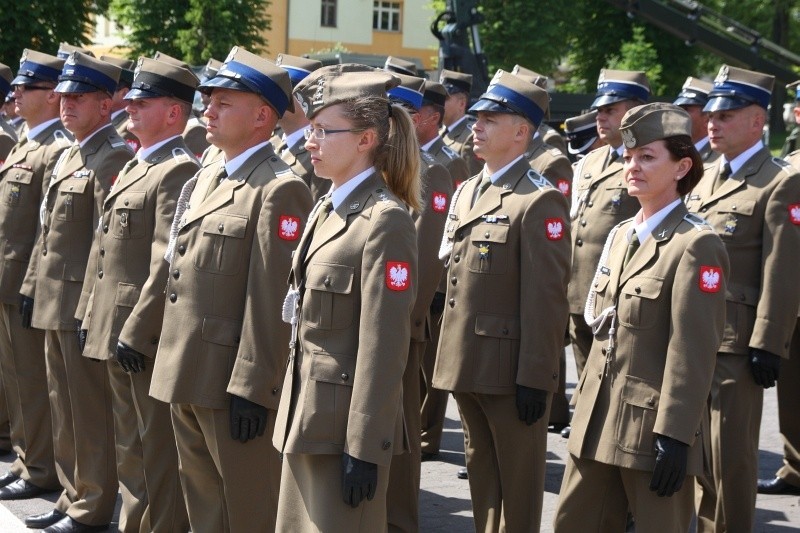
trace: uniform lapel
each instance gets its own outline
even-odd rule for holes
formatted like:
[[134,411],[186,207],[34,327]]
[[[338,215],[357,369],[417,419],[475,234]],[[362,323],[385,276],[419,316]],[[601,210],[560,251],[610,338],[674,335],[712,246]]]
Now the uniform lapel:
[[620,284],[624,284],[629,279],[640,272],[652,259],[657,253],[659,246],[671,238],[675,230],[688,212],[686,207],[682,202],[673,209],[659,225],[655,228],[649,238],[640,247],[633,256],[625,269],[621,273]]
[[[501,206],[503,197],[509,194],[513,191],[517,184],[527,173],[531,168],[524,156],[519,161],[510,168],[494,183],[484,192],[466,213],[462,220],[461,226],[468,224],[486,214],[495,210]],[[475,189],[479,184],[481,180],[472,180],[472,183],[466,187],[462,194],[469,192],[472,193],[468,197],[470,203],[474,197]]]

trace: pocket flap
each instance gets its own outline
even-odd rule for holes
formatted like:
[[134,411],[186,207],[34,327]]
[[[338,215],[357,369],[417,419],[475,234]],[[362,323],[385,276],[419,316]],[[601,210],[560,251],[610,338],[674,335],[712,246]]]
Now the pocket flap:
[[610,276],[603,274],[601,274],[595,282],[593,287],[595,291],[599,293],[605,291],[609,282]]
[[354,276],[354,269],[352,266],[327,263],[315,263],[308,266],[305,282],[307,288],[322,291],[344,294],[351,293]]
[[17,183],[30,184],[33,178],[33,171],[28,169],[18,168],[12,167],[12,171],[7,174],[7,179],[9,183]]
[[310,370],[310,378],[317,381],[352,387],[355,374],[356,358],[347,355],[322,352],[314,352],[312,355],[312,362]]
[[478,313],[476,317],[475,328],[475,333],[479,335],[499,338],[520,339],[520,323],[518,317],[510,316]]
[[7,240],[4,250],[4,258],[7,260],[12,260],[28,262],[30,259],[33,243],[14,243]]
[[506,243],[509,230],[509,226],[498,224],[479,224],[471,229],[470,240],[473,242],[483,242]]
[[226,346],[234,346],[239,345],[242,326],[242,321],[216,317],[205,317],[203,321],[202,332],[202,339],[205,341]]
[[645,380],[637,376],[627,375],[625,378],[625,382],[622,393],[622,399],[625,403],[646,409],[656,410],[658,408],[660,396],[660,391],[656,384]]
[[86,266],[84,263],[65,263],[63,271],[62,279],[66,281],[76,281],[83,282],[85,274]]
[[649,299],[654,299],[658,297],[662,289],[663,284],[663,280],[661,279],[639,276],[641,277],[634,277],[627,281],[621,291],[622,294],[636,296]]
[[59,192],[63,194],[83,194],[86,188],[89,179],[81,178],[70,178],[64,180],[59,187]]
[[115,208],[118,209],[140,210],[144,208],[146,195],[146,191],[141,191],[139,192],[129,192],[120,195],[119,200],[115,204]]
[[117,306],[130,307],[134,307],[139,299],[141,290],[137,285],[124,283],[118,283],[115,299],[115,303]]
[[720,201],[717,208],[717,212],[739,214],[747,216],[751,216],[755,210],[756,200],[736,199],[731,199],[724,201]]
[[759,300],[760,292],[757,288],[746,287],[736,284],[728,284],[727,289],[726,298],[727,300],[737,304],[745,304],[753,307],[757,306]]
[[247,226],[247,218],[239,216],[220,214],[209,214],[204,217],[201,226],[202,231],[207,234],[215,234],[229,237],[244,238]]

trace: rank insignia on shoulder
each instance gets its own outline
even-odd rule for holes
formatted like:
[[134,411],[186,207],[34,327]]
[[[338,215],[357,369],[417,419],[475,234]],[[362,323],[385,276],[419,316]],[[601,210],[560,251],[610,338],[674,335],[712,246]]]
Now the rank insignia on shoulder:
[[605,266],[601,266],[600,269],[601,273],[605,275],[610,275],[611,272],[609,268]]
[[183,149],[178,147],[172,150],[172,156],[174,160],[175,164],[183,163],[184,162],[193,161],[197,162],[196,158],[188,153]]
[[450,148],[446,146],[442,146],[442,152],[444,153],[452,160],[459,158],[458,154],[453,150]]
[[114,148],[127,147],[127,148],[132,150],[132,149],[125,141],[120,138],[121,139],[115,140],[109,140],[109,144]]
[[684,217],[685,220],[694,225],[697,230],[710,230],[714,228],[703,218],[699,216],[692,213],[687,213]]
[[549,189],[553,187],[545,178],[538,173],[532,169],[527,171],[526,175],[531,182],[540,189]]
[[447,211],[447,204],[448,198],[447,194],[442,192],[434,191],[432,195],[432,208],[435,212],[439,213],[443,213]]
[[545,219],[546,233],[547,239],[555,241],[563,239],[564,233],[564,224],[562,218],[549,218]]
[[700,200],[701,198],[699,194],[691,194],[688,199],[691,201],[693,201]]
[[59,146],[64,148],[69,147],[72,143],[68,134],[64,130],[58,129],[53,132],[54,139]]
[[405,291],[411,286],[410,268],[409,263],[405,262],[391,261],[387,261],[386,266],[386,285],[390,290],[397,291]]
[[789,217],[791,222],[796,225],[800,225],[800,204],[793,204],[789,206]]
[[427,152],[423,151],[421,151],[421,156],[423,160],[424,161],[429,165],[431,165],[435,163],[435,159],[432,155]]
[[279,219],[278,234],[279,237],[284,240],[295,241],[300,235],[300,218],[295,216],[287,215],[280,215]]
[[276,177],[286,177],[293,176],[295,175],[293,171],[289,168],[279,170],[275,172]]
[[699,285],[701,291],[709,293],[715,293],[719,291],[721,287],[722,275],[720,267],[714,266],[700,266]]

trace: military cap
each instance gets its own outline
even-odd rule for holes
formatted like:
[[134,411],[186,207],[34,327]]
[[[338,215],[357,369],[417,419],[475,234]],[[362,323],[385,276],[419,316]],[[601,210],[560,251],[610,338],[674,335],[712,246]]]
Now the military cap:
[[290,78],[293,86],[295,86],[308,75],[322,66],[322,62],[313,59],[283,54],[278,54],[276,60],[276,64],[288,72]]
[[521,115],[538,127],[549,107],[549,95],[545,90],[517,76],[499,69],[489,84],[487,90],[469,110],[470,114],[480,111],[510,113]]
[[396,87],[400,84],[400,80],[395,74],[382,70],[359,64],[346,63],[327,66],[321,68],[313,72],[298,84],[294,91],[294,98],[300,105],[306,117],[310,119],[323,108],[353,99],[365,97],[376,97],[388,99],[387,92]]
[[13,90],[10,90],[6,95],[4,99],[4,103],[9,103],[15,101]]
[[400,79],[400,85],[387,91],[390,101],[402,104],[411,107],[414,111],[418,111],[422,107],[423,101],[423,93],[425,80],[419,77],[393,72],[391,73]]
[[774,83],[774,76],[726,65],[723,65],[714,81],[713,88],[709,94],[709,99],[702,111],[707,112],[738,109],[754,104],[766,109],[768,108]]
[[433,105],[444,106],[447,96],[447,92],[444,86],[440,83],[427,80],[424,83],[423,101],[422,105]]
[[637,100],[645,104],[650,97],[650,87],[645,73],[641,71],[632,71],[601,69],[598,81],[596,97],[590,108],[593,109],[621,101],[630,100]]
[[260,96],[282,116],[287,109],[294,111],[293,103],[291,99],[292,85],[288,72],[271,62],[248,51],[241,47],[234,46],[215,77],[200,84],[199,91],[209,93],[215,88],[223,88],[254,93]]
[[583,153],[595,142],[598,136],[596,124],[597,111],[593,110],[565,120],[564,128],[568,142],[568,152],[574,155]]
[[131,90],[123,97],[128,100],[162,97],[171,97],[192,104],[195,91],[199,83],[199,79],[191,70],[158,60],[142,57],[137,62],[134,79]]
[[419,72],[415,63],[392,56],[388,56],[385,62],[384,70],[394,73],[397,73],[412,76],[419,76]]
[[57,56],[62,59],[66,61],[72,52],[80,52],[91,57],[95,57],[94,53],[90,50],[73,45],[65,42],[61,42],[59,48],[57,52]]
[[64,59],[54,56],[33,50],[25,49],[20,60],[20,66],[16,77],[11,82],[11,86],[32,84],[38,82],[47,82],[56,83],[65,63]]
[[56,93],[83,93],[103,91],[110,95],[114,93],[118,85],[121,69],[117,66],[84,54],[80,52],[72,52],[65,62],[61,75],[58,79],[59,83],[55,88]]
[[8,94],[11,89],[11,82],[13,78],[13,74],[10,67],[0,62],[0,95],[4,95]]
[[658,140],[681,135],[691,136],[691,119],[688,113],[678,106],[668,103],[656,102],[635,107],[627,111],[621,120],[620,131],[626,149],[645,145]]
[[547,89],[548,77],[538,73],[521,66],[522,65],[516,64],[512,70],[511,73],[527,81],[544,89]]
[[678,106],[689,105],[696,105],[705,106],[708,100],[708,93],[713,89],[713,84],[703,80],[692,77],[688,77],[682,87],[682,89],[677,98],[673,103]]
[[463,73],[444,69],[440,72],[439,81],[447,91],[448,94],[452,94],[460,92],[469,93],[471,90],[473,78],[471,74]]
[[124,87],[131,87],[134,79],[134,69],[136,64],[133,60],[125,59],[107,55],[101,55],[100,59],[117,66],[121,68],[119,83],[119,88]]
[[187,69],[191,68],[188,63],[159,51],[154,54],[153,59],[168,63]]
[[205,82],[214,77],[218,73],[219,69],[222,65],[222,62],[217,60],[213,58],[210,58],[202,70],[200,77],[201,82]]

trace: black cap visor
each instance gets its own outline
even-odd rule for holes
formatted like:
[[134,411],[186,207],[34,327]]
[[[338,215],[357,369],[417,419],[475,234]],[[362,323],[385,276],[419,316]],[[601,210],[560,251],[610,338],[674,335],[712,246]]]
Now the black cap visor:
[[72,80],[66,80],[59,82],[55,89],[55,93],[83,93],[98,92],[100,91],[105,92],[105,90],[85,82]]

